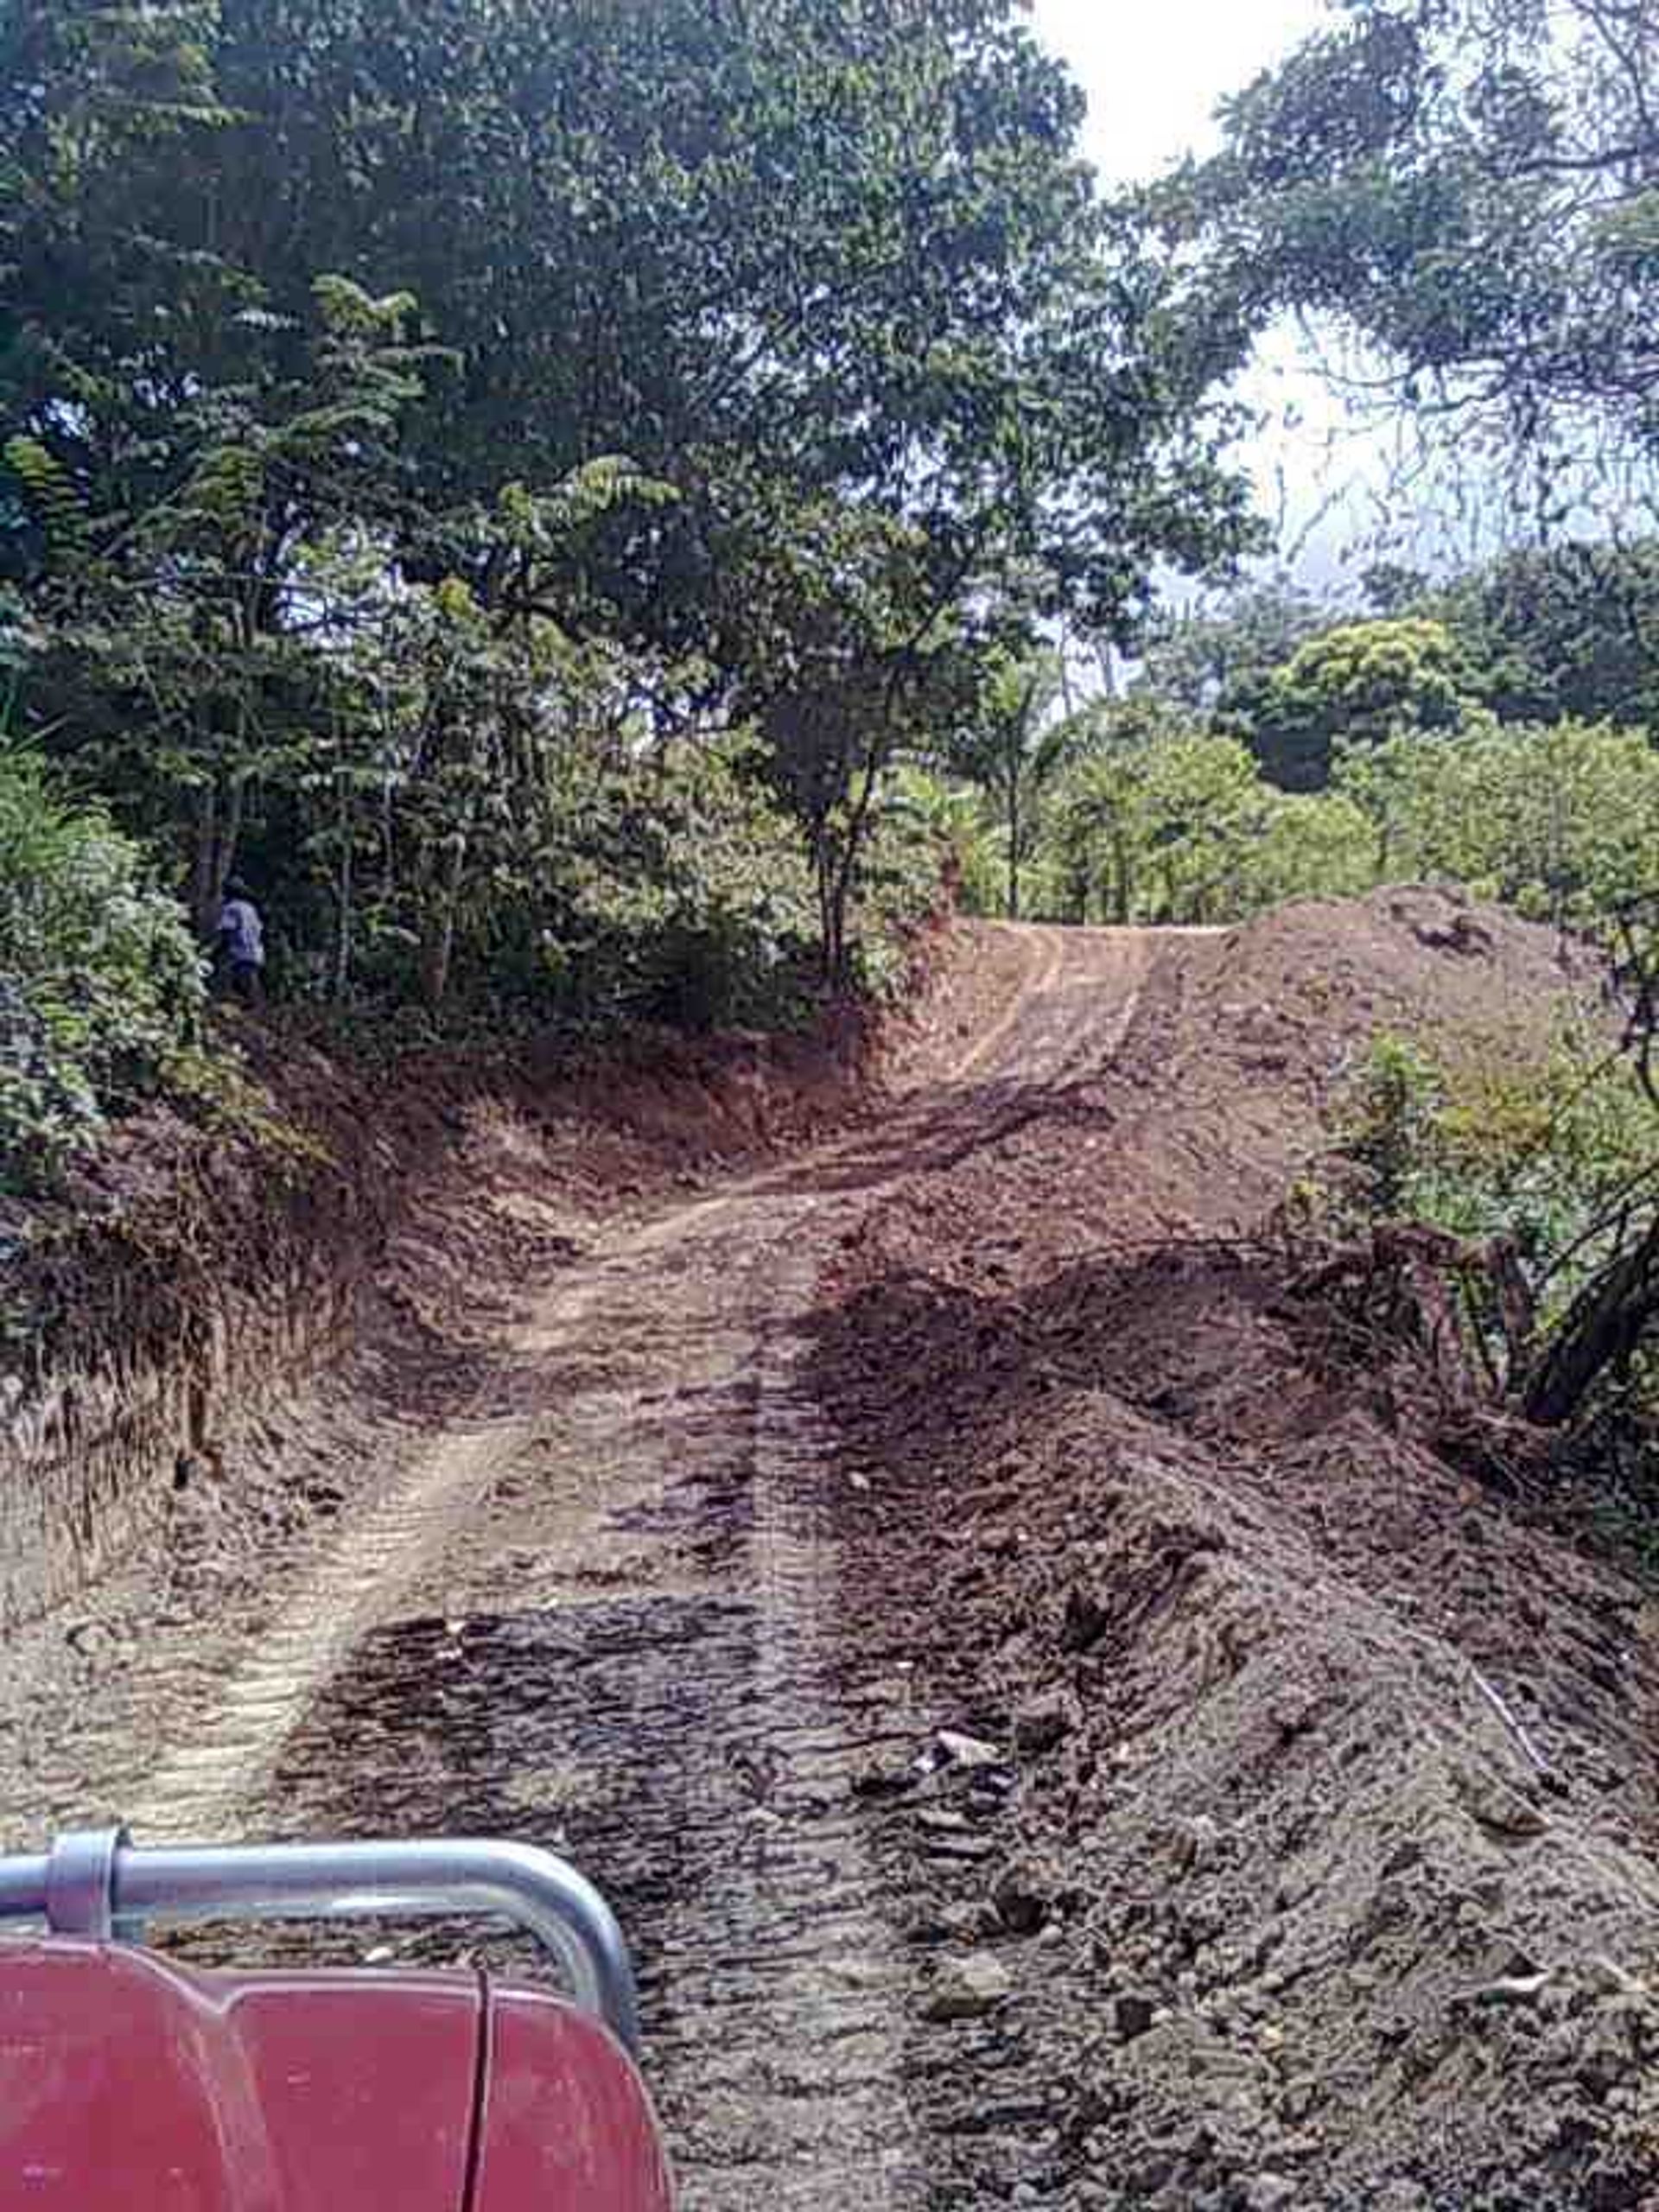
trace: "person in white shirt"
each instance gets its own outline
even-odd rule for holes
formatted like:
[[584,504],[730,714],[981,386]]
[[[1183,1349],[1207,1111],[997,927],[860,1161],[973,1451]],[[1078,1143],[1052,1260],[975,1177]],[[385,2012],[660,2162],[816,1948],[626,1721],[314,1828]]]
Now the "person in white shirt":
[[263,920],[245,881],[234,875],[226,880],[217,935],[219,954],[235,994],[245,1005],[255,1006],[262,1001],[264,956]]

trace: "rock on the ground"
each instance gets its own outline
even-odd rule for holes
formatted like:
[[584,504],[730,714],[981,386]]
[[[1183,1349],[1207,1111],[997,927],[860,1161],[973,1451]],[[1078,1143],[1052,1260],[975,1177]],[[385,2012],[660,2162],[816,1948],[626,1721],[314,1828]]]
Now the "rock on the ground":
[[1297,2194],[1296,2183],[1285,2177],[1268,2171],[1251,2177],[1245,2187],[1243,2199],[1245,2212],[1284,2212],[1294,2202]]
[[1050,1900],[1040,1880],[1027,1868],[1016,1863],[1007,1866],[998,1877],[990,1893],[992,1904],[1002,1924],[1014,1933],[1030,1936],[1043,1928],[1050,1911]]
[[1002,2006],[1013,1994],[1013,1977],[993,1954],[980,1950],[947,1961],[941,1967],[924,2005],[925,2018],[937,2021],[952,2021],[980,2018]]
[[1016,1716],[1014,1729],[1014,1748],[1022,1754],[1035,1756],[1052,1751],[1073,1730],[1073,1715],[1064,1695],[1057,1693],[1034,1697],[1026,1703]]
[[995,1766],[1001,1762],[1004,1755],[999,1747],[982,1739],[950,1730],[941,1729],[936,1732],[935,1745],[942,1758],[950,1764],[970,1770]]

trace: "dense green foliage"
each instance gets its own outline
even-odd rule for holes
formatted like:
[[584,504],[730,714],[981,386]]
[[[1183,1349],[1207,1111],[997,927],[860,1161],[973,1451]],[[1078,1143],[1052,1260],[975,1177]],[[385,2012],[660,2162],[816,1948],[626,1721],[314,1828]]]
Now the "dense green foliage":
[[147,1094],[193,1040],[205,997],[200,965],[177,903],[147,883],[137,848],[96,810],[66,804],[36,760],[14,751],[0,751],[0,1190],[32,1186],[95,1136],[107,1108]]
[[1443,624],[1404,617],[1340,625],[1315,634],[1255,683],[1235,686],[1218,721],[1247,734],[1270,779],[1287,791],[1318,791],[1330,781],[1333,753],[1338,743],[1375,741],[1402,731],[1456,729],[1464,718],[1471,686],[1455,639]]
[[1288,577],[1277,576],[1234,586],[1210,601],[1160,616],[1152,626],[1141,664],[1139,689],[1160,702],[1201,717],[1232,706],[1262,685],[1309,639],[1334,626],[1335,616],[1318,594]]
[[1137,674],[1136,696],[1246,739],[1276,780],[1294,789],[1327,782],[1338,740],[1377,739],[1402,728],[1456,729],[1478,709],[1503,722],[1542,726],[1566,718],[1652,729],[1659,723],[1659,539],[1623,543],[1567,540],[1546,550],[1514,551],[1440,582],[1400,569],[1371,569],[1362,580],[1360,608],[1277,579],[1226,588],[1158,625]]
[[1452,741],[1404,734],[1343,753],[1334,787],[1364,811],[1376,832],[1376,867],[1380,877],[1446,880],[1512,905],[1531,917],[1569,925],[1593,925],[1629,900],[1659,888],[1659,752],[1643,734],[1571,722],[1536,728],[1484,722]]
[[[1530,642],[1537,686],[1554,664],[1536,636],[1480,659],[1471,635],[1425,614],[1329,623],[1300,642],[1306,602],[1282,625],[1283,596],[1243,594],[1243,673],[1226,687],[1195,675],[1229,649],[1224,613],[1204,618],[1196,658],[1178,657],[1170,690],[1167,657],[1150,660],[1127,702],[1058,714],[1051,671],[1011,668],[946,760],[984,794],[964,880],[974,901],[1005,912],[1016,859],[1037,912],[1082,921],[1217,922],[1237,919],[1289,897],[1348,895],[1390,880],[1447,880],[1561,926],[1605,929],[1630,901],[1659,893],[1659,751],[1647,731],[1570,717],[1543,723],[1502,720],[1484,701],[1500,683],[1529,699],[1517,652]],[[1522,563],[1510,562],[1441,589],[1437,605],[1500,607]],[[1278,664],[1256,657],[1264,603],[1282,640]],[[1590,687],[1588,655],[1564,672],[1561,688]],[[1628,696],[1623,662],[1611,661],[1609,689]]]
[[16,124],[0,157],[0,566],[22,613],[4,627],[23,726],[162,855],[206,933],[233,864],[268,906],[283,987],[420,994],[431,1007],[484,988],[567,1005],[739,1014],[791,1001],[810,953],[838,981],[855,974],[890,760],[978,696],[988,667],[1058,615],[1126,638],[1146,609],[1155,563],[1208,563],[1247,537],[1240,491],[1218,461],[1229,420],[1206,397],[1237,357],[1237,327],[1202,309],[1179,254],[1096,197],[1076,155],[1079,96],[1020,29],[1012,0],[934,0],[901,13],[835,0],[662,0],[612,8],[572,0],[197,0],[92,9],[39,0],[0,16],[0,107]]
[[1542,724],[1569,716],[1659,730],[1659,538],[1626,543],[1565,541],[1547,550],[1511,552],[1437,589],[1419,592],[1414,609],[1443,621],[1458,641],[1474,696],[1503,721]]

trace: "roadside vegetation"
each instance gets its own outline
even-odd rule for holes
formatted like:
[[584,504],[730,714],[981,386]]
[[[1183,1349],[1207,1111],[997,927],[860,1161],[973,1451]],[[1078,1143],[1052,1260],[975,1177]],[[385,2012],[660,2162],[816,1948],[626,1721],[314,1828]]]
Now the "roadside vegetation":
[[1154,627],[1124,696],[1057,711],[1052,658],[1005,674],[1001,696],[1015,702],[936,755],[932,772],[970,803],[937,817],[953,823],[969,892],[987,911],[1103,923],[1226,923],[1297,896],[1348,896],[1390,880],[1444,880],[1563,928],[1605,927],[1629,901],[1659,889],[1659,538],[1624,549],[1572,543],[1549,555],[1514,556],[1445,583],[1382,569],[1365,587],[1369,613],[1278,582],[1242,585]]
[[0,757],[0,942],[7,953],[0,975],[0,1188],[44,1184],[69,1156],[94,1140],[108,1113],[146,1097],[168,1078],[181,1079],[200,1036],[205,999],[200,962],[179,903],[155,886],[140,850],[99,809],[66,804],[35,760],[15,752]]
[[1384,1363],[1405,1351],[1426,1377],[1443,1439],[1460,1455],[1527,1487],[1572,1471],[1580,1478],[1573,1501],[1655,1567],[1659,1476],[1659,1110],[1643,1056],[1653,1045],[1650,1027],[1637,1050],[1610,1051],[1605,1029],[1575,1023],[1541,1064],[1528,1065],[1499,1048],[1437,1054],[1406,1034],[1380,1033],[1345,1087],[1325,1171],[1300,1187],[1287,1223],[1312,1262],[1299,1287],[1319,1293],[1358,1356]]

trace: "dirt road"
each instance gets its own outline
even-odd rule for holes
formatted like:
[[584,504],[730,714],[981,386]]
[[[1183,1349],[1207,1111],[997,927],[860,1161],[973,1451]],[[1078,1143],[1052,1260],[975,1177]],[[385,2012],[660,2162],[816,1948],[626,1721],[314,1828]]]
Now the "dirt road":
[[129,1810],[146,1837],[474,1830],[565,1843],[610,1891],[640,1955],[652,2071],[691,2212],[927,2203],[927,2145],[907,2109],[902,2048],[913,2001],[902,1897],[886,1891],[850,1783],[861,1770],[923,1751],[935,1720],[908,1688],[906,1623],[893,1622],[889,1658],[845,1648],[845,1527],[859,1499],[796,1372],[822,1265],[878,1200],[946,1168],[1031,1112],[1047,1090],[1110,1057],[1155,953],[1132,933],[1024,931],[1018,986],[990,1024],[960,1040],[949,1073],[898,1103],[883,1123],[601,1243],[527,1306],[474,1404],[377,1484],[296,1574],[274,1620],[213,1699],[175,1717],[173,1745]]
[[[375,1334],[264,1436],[250,1427],[223,1491],[192,1485],[156,1554],[13,1643],[0,1688],[0,1784],[18,1834],[116,1815],[152,1838],[474,1830],[563,1846],[611,1892],[639,1955],[651,2076],[692,2212],[956,2212],[1038,2202],[1074,2212],[1557,2212],[1647,2207],[1659,2169],[1659,1620],[1643,1582],[1452,1422],[1432,1346],[1298,1293],[1298,1254],[1260,1226],[1319,1154],[1346,1069],[1384,1027],[1496,1053],[1548,1052],[1567,979],[1548,932],[1411,889],[1287,913],[1195,944],[1104,931],[968,931],[927,1005],[911,1083],[854,1132],[677,1196],[574,1202],[546,1141],[511,1118],[421,1216],[426,1248],[453,1243],[434,1313]],[[515,1280],[486,1279],[456,1207],[501,1217],[477,1250],[524,1255]],[[429,1958],[436,1936],[396,1929],[335,1942]],[[995,1750],[941,1759],[942,1729]]]

